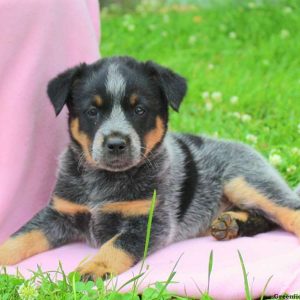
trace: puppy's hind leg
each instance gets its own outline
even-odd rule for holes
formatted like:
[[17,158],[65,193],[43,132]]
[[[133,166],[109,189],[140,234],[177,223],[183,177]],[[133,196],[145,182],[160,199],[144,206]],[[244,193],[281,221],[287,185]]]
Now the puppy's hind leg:
[[224,194],[230,202],[241,209],[248,210],[254,209],[259,211],[266,217],[279,225],[286,230],[295,234],[300,238],[300,197],[294,192],[289,189],[281,180],[277,180],[277,178],[270,178],[262,177],[261,180],[257,179],[253,180],[243,177],[236,177],[226,182],[224,189]]
[[246,236],[250,237],[260,233],[266,232],[276,228],[276,224],[271,221],[267,219],[263,216],[255,212],[246,211],[242,211],[238,210],[226,211],[221,213],[217,219],[212,223],[211,228],[211,234],[215,239],[220,240],[227,240],[239,237]]

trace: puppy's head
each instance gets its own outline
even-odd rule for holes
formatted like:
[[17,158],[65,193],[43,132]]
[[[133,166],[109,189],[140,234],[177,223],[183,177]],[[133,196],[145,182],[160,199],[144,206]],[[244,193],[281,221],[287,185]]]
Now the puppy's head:
[[67,70],[49,82],[48,89],[48,94],[58,116],[65,103],[69,110],[69,125],[71,138],[77,145],[84,155],[85,160],[96,167],[112,171],[124,171],[144,161],[162,142],[167,128],[168,114],[168,104],[177,112],[187,89],[185,79],[170,70],[150,61],[143,63],[128,57],[113,57],[100,60],[91,65],[83,64]]

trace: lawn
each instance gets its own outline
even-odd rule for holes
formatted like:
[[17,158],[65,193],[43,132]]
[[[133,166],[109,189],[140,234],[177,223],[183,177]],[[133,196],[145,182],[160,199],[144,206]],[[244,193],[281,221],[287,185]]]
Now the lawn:
[[[300,2],[296,0],[242,1],[224,0],[208,6],[176,5],[139,5],[135,11],[125,11],[116,6],[105,7],[102,11],[102,40],[100,49],[102,56],[121,55],[130,55],[142,60],[154,60],[177,71],[188,79],[189,91],[179,113],[171,112],[170,130],[202,134],[242,141],[251,145],[261,152],[283,175],[294,188],[300,181],[300,41]],[[52,283],[46,274],[36,274],[41,287],[32,298],[25,297],[26,287],[30,291],[31,282],[18,277],[7,276],[2,270],[0,277],[0,299],[139,299],[130,295],[118,295],[115,291],[108,295],[103,286],[102,280],[97,282],[98,292],[89,294],[94,283],[82,284],[73,276],[66,277],[59,283]],[[145,293],[142,299],[154,299],[161,292],[151,290]],[[172,299],[168,293],[163,292],[160,299]],[[156,288],[160,291],[161,285]]]

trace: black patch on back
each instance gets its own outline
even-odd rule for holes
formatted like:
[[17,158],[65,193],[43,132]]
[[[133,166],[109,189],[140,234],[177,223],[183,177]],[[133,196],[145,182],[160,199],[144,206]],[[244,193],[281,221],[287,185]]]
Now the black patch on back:
[[201,148],[203,146],[204,142],[202,137],[190,134],[185,134],[185,138],[186,136],[190,142],[191,141],[194,145],[195,146],[199,148]]
[[176,139],[185,157],[184,166],[185,179],[182,184],[181,191],[180,202],[179,207],[179,211],[177,215],[178,220],[182,220],[193,199],[195,193],[198,180],[198,172],[197,167],[189,148],[184,141],[181,140],[177,138],[178,139]]

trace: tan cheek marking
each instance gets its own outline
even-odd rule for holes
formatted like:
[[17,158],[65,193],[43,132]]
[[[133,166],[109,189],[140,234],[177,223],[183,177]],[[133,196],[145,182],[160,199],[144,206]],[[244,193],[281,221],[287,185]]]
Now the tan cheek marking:
[[134,200],[132,201],[127,201],[110,203],[103,205],[100,209],[101,212],[106,213],[116,213],[121,214],[126,217],[144,215],[148,215],[150,210],[151,204],[151,200]]
[[100,95],[95,95],[94,98],[94,102],[96,106],[101,107],[102,106],[104,102]]
[[44,234],[39,230],[34,230],[28,233],[21,234],[15,237],[9,238],[4,244],[0,246],[0,265],[13,265],[27,258],[39,253],[49,250],[50,246],[48,241]]
[[79,120],[80,119],[76,118],[71,121],[70,130],[73,137],[81,146],[83,150],[85,157],[89,163],[90,161],[93,165],[94,161],[92,158],[90,151],[91,142],[88,136],[84,133],[79,130]]
[[77,269],[78,272],[83,275],[91,275],[95,279],[103,276],[108,273],[116,275],[121,273],[127,270],[134,265],[135,261],[134,257],[125,251],[119,248],[115,247],[115,241],[119,235],[117,235],[102,246],[97,254],[89,261],[79,266]]
[[159,117],[157,117],[156,120],[156,124],[155,128],[148,133],[145,137],[145,142],[146,148],[145,155],[146,155],[160,142],[163,137],[165,129],[162,119]]
[[52,205],[55,210],[59,212],[64,214],[73,215],[83,213],[89,213],[90,211],[89,207],[85,205],[79,204],[74,203],[65,199],[61,198],[57,196],[54,196]]
[[137,102],[138,98],[137,94],[133,93],[130,97],[129,101],[130,101],[131,106],[135,106]]
[[243,205],[250,207],[258,208],[263,211],[268,215],[275,221],[281,225],[284,229],[288,231],[293,232],[300,238],[300,212],[286,207],[282,207],[275,204],[269,199],[254,188],[249,185],[243,178],[239,177],[234,179],[227,184],[224,189],[224,192],[230,202],[234,203],[238,206]]

